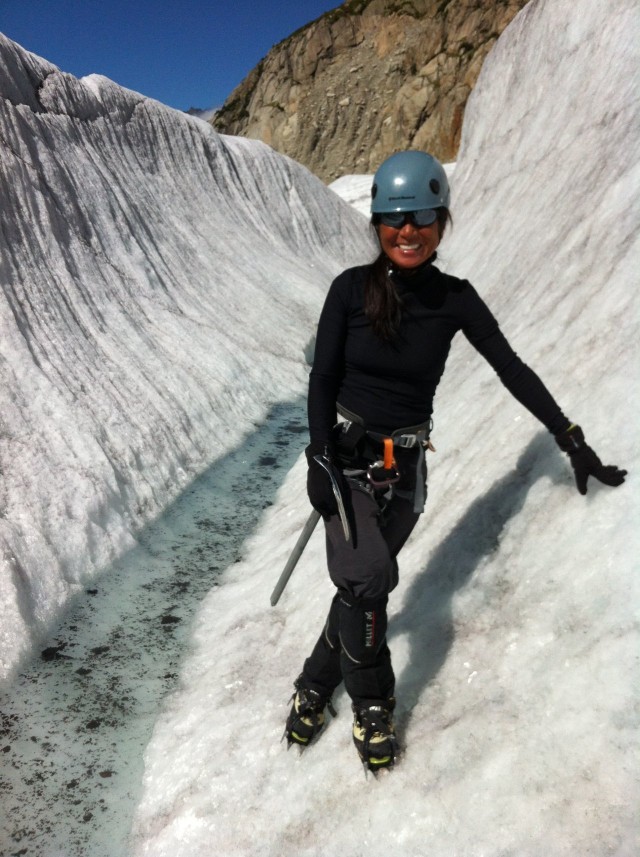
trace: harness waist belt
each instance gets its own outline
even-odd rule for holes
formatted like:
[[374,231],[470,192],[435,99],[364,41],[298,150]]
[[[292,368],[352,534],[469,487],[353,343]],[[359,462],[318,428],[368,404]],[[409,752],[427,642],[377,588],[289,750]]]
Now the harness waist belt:
[[346,421],[355,423],[365,428],[367,435],[375,440],[382,442],[385,437],[391,437],[395,446],[406,448],[411,448],[420,443],[427,443],[433,424],[432,419],[420,424],[399,428],[387,434],[377,432],[367,429],[361,417],[338,403],[336,407],[339,415],[343,417]]
[[414,494],[414,512],[419,514],[423,511],[426,498],[425,485],[423,480],[422,471],[425,460],[425,448],[433,450],[429,437],[432,427],[432,418],[421,424],[397,429],[386,435],[366,429],[362,418],[336,402],[337,413],[345,420],[345,424],[357,424],[371,438],[383,444],[385,439],[391,437],[394,445],[404,448],[418,447],[418,453],[416,463],[416,486]]
[[367,430],[367,435],[376,440],[382,442],[385,437],[391,437],[394,446],[405,448],[412,448],[418,444],[427,440],[427,434],[426,427],[415,433],[409,433],[402,430],[402,434],[391,433],[391,435],[387,435]]

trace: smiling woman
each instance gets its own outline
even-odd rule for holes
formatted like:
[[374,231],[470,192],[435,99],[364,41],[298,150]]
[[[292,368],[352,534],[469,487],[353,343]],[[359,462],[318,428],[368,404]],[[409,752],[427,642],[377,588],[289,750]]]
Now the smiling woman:
[[318,326],[314,365],[310,376],[308,406],[310,443],[306,451],[309,465],[307,486],[310,502],[325,519],[328,570],[336,590],[323,630],[295,683],[293,702],[284,731],[290,743],[306,746],[322,731],[333,693],[343,680],[354,711],[353,740],[366,770],[377,771],[394,765],[399,749],[393,720],[395,678],[386,637],[388,595],[398,584],[398,554],[414,529],[426,503],[426,451],[429,447],[433,399],[455,334],[460,330],[495,370],[506,387],[554,435],[561,450],[569,454],[580,493],[585,493],[589,475],[610,486],[621,485],[626,472],[603,464],[586,444],[580,427],[571,424],[538,376],[515,354],[486,304],[468,281],[444,274],[433,264],[449,215],[449,186],[442,164],[425,152],[411,151],[394,154],[381,165],[373,179],[371,212],[381,251],[373,264],[347,269],[331,284]]
[[448,180],[444,169],[436,159],[424,152],[409,151],[396,154],[387,159],[377,171],[371,191],[371,221],[376,231],[381,249],[379,257],[373,264],[365,289],[366,314],[376,334],[387,341],[393,337],[401,317],[401,296],[388,275],[390,263],[407,276],[418,271],[423,264],[435,260],[437,248],[451,219],[448,207],[450,200]]

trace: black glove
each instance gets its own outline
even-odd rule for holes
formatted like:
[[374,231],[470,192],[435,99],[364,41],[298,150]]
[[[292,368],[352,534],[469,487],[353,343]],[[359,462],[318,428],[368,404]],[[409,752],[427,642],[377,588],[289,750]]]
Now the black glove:
[[597,455],[585,442],[584,436],[580,426],[572,425],[565,431],[555,436],[556,441],[561,450],[568,453],[574,473],[578,491],[584,496],[587,492],[587,481],[589,476],[593,476],[601,482],[609,486],[616,487],[623,483],[627,472],[614,465],[603,465]]
[[[325,443],[311,442],[305,450],[309,468],[307,476],[307,492],[311,504],[325,519],[338,513],[338,507],[329,476],[320,464],[314,460],[314,455],[326,455],[330,460],[334,461],[331,446]],[[336,479],[341,475],[336,470]]]

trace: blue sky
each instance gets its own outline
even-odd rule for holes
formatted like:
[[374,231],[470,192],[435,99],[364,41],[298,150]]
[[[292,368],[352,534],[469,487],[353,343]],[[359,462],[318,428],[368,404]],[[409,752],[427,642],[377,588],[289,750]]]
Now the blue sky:
[[249,0],[230,0],[225,3],[200,0],[75,0],[0,0],[0,31],[26,48],[78,77],[98,72],[123,85],[183,111],[193,106],[204,109],[220,106],[232,90],[273,46],[296,29],[339,5],[339,0],[283,0],[256,2]]

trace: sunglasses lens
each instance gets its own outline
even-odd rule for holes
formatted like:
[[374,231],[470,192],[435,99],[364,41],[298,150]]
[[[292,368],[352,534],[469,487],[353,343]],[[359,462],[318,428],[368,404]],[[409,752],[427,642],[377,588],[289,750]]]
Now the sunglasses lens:
[[380,215],[380,221],[383,225],[395,228],[401,228],[405,221],[406,216],[406,212],[388,212]]
[[433,209],[423,209],[411,212],[388,212],[380,214],[380,221],[383,225],[398,229],[402,227],[408,218],[415,226],[420,227],[428,226],[434,223],[437,217],[437,212]]
[[413,219],[416,225],[420,227],[431,225],[436,221],[437,215],[436,211],[433,209],[424,209],[413,212]]

